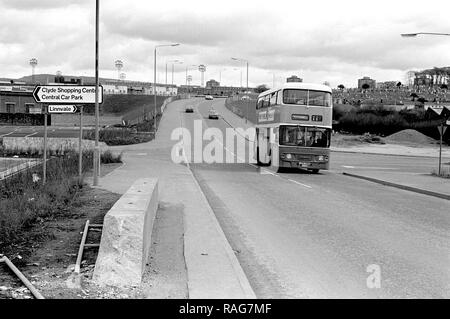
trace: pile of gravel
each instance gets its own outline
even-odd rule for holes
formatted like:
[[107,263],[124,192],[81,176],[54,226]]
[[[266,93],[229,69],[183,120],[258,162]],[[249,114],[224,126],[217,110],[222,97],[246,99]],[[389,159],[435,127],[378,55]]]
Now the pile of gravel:
[[437,142],[432,138],[427,136],[415,130],[411,129],[407,129],[400,131],[389,136],[385,138],[387,141],[396,142],[405,142],[421,144],[434,144]]

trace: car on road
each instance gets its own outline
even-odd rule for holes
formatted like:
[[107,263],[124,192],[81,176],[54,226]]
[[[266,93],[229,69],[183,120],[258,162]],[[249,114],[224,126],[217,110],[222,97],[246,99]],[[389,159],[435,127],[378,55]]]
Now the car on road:
[[205,100],[213,100],[213,96],[211,95],[205,95]]
[[209,119],[219,119],[219,116],[216,110],[214,109],[210,109],[208,116]]
[[185,112],[188,113],[193,113],[194,111],[194,109],[192,105],[188,105],[187,107],[186,105]]

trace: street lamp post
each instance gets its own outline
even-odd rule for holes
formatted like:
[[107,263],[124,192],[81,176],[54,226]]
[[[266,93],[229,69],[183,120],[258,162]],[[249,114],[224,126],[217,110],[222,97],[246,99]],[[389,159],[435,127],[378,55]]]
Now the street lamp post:
[[[400,35],[403,37],[416,37],[419,35],[423,35],[442,36],[450,36],[450,33],[445,33],[427,32],[419,32],[415,33],[405,33]],[[444,134],[444,126],[445,119],[438,128],[440,135],[440,142],[439,159],[439,163],[438,174],[440,177],[441,173],[442,153],[442,138]]]
[[166,61],[165,70],[165,81],[166,87],[168,83],[167,80],[168,70],[167,66],[168,68],[168,63],[172,63],[172,70],[173,68],[173,63],[178,62],[180,61],[178,60],[168,60],[170,61]]
[[[233,60],[240,61],[246,63],[246,94],[248,94],[248,75],[249,65],[249,61],[244,59],[239,58],[235,58],[234,57],[230,58]],[[248,117],[248,113],[249,105],[248,107],[249,101],[251,99],[247,99],[246,116],[246,122],[247,124]]]
[[239,68],[234,68],[234,70],[240,71],[240,87],[242,90],[242,70]]
[[187,65],[186,68],[186,85],[188,85],[188,72],[189,68],[193,67],[197,67],[197,65],[193,64],[189,65]]
[[154,82],[153,86],[154,102],[154,137],[156,137],[156,133],[157,127],[156,128],[157,119],[157,115],[156,96],[156,84],[157,56],[157,48],[162,47],[172,46],[172,47],[181,45],[178,43],[174,43],[176,44],[170,44],[156,45],[154,49]]
[[35,69],[38,63],[38,60],[35,58],[31,58],[29,62],[30,65],[32,69],[32,83],[35,84]]
[[121,72],[120,74],[122,67],[123,69],[123,61],[119,60],[116,60],[115,62],[115,66],[118,71],[118,78],[120,82],[120,76]]
[[223,70],[222,68],[219,72],[219,83],[221,83],[221,77],[222,71],[228,70],[225,68]]
[[100,11],[99,4],[99,0],[96,0],[96,16],[95,39],[95,85],[96,89],[95,93],[95,144],[93,160],[94,161],[93,166],[93,185],[98,186],[99,179],[100,163],[99,137],[99,103],[98,99],[99,85],[99,76],[98,72],[99,60],[99,9]]
[[178,60],[174,63],[172,63],[172,80],[171,84],[173,85],[174,83],[174,64],[183,64],[183,63],[182,61],[178,61]]

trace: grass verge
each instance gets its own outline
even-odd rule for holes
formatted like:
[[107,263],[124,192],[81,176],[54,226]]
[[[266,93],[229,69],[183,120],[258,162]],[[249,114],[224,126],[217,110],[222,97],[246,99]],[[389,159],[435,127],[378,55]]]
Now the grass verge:
[[[78,178],[78,153],[73,152],[60,157],[51,157],[47,163],[47,183],[42,185],[42,164],[0,181],[0,253],[19,238],[31,227],[45,218],[53,218],[66,214],[79,191],[83,189],[83,179]],[[102,163],[120,163],[122,154],[114,154],[107,150],[101,156]],[[91,169],[93,161],[93,152],[83,152],[83,174]]]

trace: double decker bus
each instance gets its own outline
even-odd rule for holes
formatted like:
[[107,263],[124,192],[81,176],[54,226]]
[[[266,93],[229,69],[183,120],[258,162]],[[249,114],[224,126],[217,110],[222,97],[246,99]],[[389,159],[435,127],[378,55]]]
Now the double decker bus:
[[298,82],[290,82],[276,88],[265,91],[258,96],[256,108],[256,136],[254,144],[254,157],[259,165],[269,166],[276,171],[282,167],[306,169],[317,174],[321,168],[325,170],[329,168],[331,130],[332,126],[332,91],[330,87],[324,85]]

